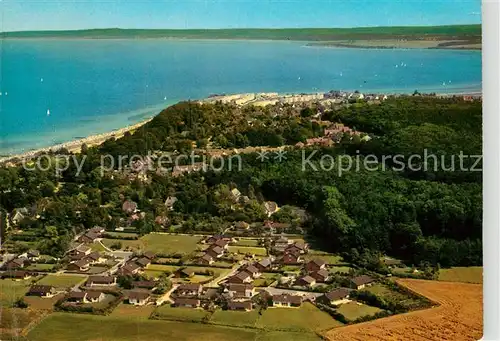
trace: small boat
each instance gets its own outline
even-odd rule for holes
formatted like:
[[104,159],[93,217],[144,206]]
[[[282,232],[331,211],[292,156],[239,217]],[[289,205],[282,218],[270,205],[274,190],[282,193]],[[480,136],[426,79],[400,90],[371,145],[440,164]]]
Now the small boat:
[[167,97],[165,95],[164,100],[167,100]]
[[44,82],[44,79],[42,78],[41,77],[40,82]]
[[50,110],[47,110],[47,116],[50,116]]

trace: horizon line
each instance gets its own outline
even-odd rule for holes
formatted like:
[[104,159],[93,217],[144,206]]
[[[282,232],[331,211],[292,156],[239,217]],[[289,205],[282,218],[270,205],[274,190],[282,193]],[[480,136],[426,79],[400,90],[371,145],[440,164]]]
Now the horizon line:
[[131,28],[113,27],[91,28],[65,29],[51,29],[29,30],[0,31],[0,33],[19,33],[42,32],[65,32],[69,31],[73,32],[99,30],[138,30],[151,31],[155,30],[159,31],[163,30],[182,31],[204,30],[208,31],[227,30],[289,30],[312,29],[351,29],[374,28],[398,28],[411,27],[415,28],[434,27],[443,27],[466,26],[482,26],[482,23],[472,23],[468,24],[454,24],[432,25],[396,25],[392,26],[388,25],[366,26],[338,27],[264,27],[246,27],[236,28],[232,27],[222,28]]

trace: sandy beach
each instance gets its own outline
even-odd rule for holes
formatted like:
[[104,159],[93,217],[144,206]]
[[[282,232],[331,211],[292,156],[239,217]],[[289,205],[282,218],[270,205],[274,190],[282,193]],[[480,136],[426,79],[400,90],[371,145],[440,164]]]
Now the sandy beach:
[[107,140],[113,137],[118,138],[122,137],[127,132],[131,132],[139,128],[153,119],[152,117],[135,124],[109,132],[95,135],[88,136],[88,137],[67,142],[39,149],[27,151],[27,152],[0,158],[0,166],[19,159],[29,159],[41,153],[52,151],[56,151],[64,148],[73,153],[79,153],[83,144],[85,144],[89,147],[99,145],[103,143]]
[[376,49],[448,49],[471,50],[481,50],[482,46],[480,41],[454,40],[416,40],[381,39],[377,40],[354,40],[322,42],[316,42],[308,43],[307,46],[324,47],[334,47]]

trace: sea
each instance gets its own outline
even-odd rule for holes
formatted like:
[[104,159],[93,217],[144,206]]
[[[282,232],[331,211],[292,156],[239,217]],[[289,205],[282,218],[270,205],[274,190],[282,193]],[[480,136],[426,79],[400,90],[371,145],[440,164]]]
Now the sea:
[[481,51],[410,49],[363,49],[309,46],[305,42],[273,41],[139,39],[124,40],[58,39],[31,40],[0,40],[0,156],[20,153],[118,129],[141,121],[158,113],[164,108],[179,101],[201,99],[213,94],[227,94],[252,92],[307,93],[334,90],[358,90],[362,92],[395,93],[429,92],[448,93],[481,92]]

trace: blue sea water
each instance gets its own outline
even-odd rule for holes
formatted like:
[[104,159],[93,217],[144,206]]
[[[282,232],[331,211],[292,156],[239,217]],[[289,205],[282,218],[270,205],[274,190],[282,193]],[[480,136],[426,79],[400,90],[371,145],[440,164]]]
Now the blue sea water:
[[427,50],[391,50],[309,47],[302,42],[167,40],[3,40],[1,44],[0,95],[0,155],[22,152],[120,128],[137,122],[180,100],[203,98],[215,93],[265,92],[310,92],[334,90],[351,90],[407,93],[412,91],[447,93],[481,90],[481,53],[477,51]]

